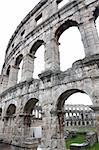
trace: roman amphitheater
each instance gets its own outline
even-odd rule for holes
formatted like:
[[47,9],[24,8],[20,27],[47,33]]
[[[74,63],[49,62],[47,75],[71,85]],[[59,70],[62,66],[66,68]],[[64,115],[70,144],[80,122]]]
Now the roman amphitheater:
[[[26,147],[31,148],[36,145],[40,143],[46,150],[65,150],[64,137],[64,124],[63,126],[64,118],[64,104],[67,99],[73,94],[78,92],[82,93],[86,93],[90,98],[93,104],[93,109],[94,109],[96,118],[95,125],[97,129],[98,136],[99,138],[99,38],[97,30],[95,23],[99,15],[99,0],[71,0],[67,3],[61,8],[58,7],[62,0],[41,0],[28,14],[21,22],[16,29],[9,42],[6,50],[5,59],[0,77],[0,139],[5,142],[10,143],[14,145]],[[64,31],[73,27],[77,27],[81,35],[82,42],[84,47],[85,54],[85,58],[81,60],[78,60],[71,65],[73,66],[64,72],[60,70],[59,38]],[[34,79],[33,76],[34,70],[35,54],[40,46],[44,45],[45,50],[44,53],[44,58],[45,68],[43,72],[39,75],[39,79]],[[21,77],[21,81],[19,83],[17,82],[18,78],[19,66],[22,61],[23,61]]]

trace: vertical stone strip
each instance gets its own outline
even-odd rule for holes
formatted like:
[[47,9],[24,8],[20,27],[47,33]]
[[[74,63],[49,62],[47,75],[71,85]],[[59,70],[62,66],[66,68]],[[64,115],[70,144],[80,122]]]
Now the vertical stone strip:
[[21,79],[23,81],[25,81],[29,79],[33,78],[34,64],[34,59],[32,55],[28,54],[25,56],[24,55],[23,62],[22,70]]
[[[59,46],[56,40],[54,39],[56,38],[51,38],[51,35],[48,35],[48,37],[46,41],[46,45],[45,58],[45,70],[49,70],[56,71],[60,69],[60,61],[59,56],[60,58],[59,54],[59,50],[58,46]],[[53,33],[48,33],[51,34]]]
[[14,65],[15,66],[11,66],[10,74],[9,74],[8,87],[11,87],[17,84],[18,72],[19,68],[18,67]]
[[86,21],[84,23],[80,25],[79,30],[80,28],[81,35],[85,50],[85,54],[87,58],[89,56],[92,55],[99,54],[99,40],[97,30],[95,26],[94,20],[92,19],[88,20],[84,20]]

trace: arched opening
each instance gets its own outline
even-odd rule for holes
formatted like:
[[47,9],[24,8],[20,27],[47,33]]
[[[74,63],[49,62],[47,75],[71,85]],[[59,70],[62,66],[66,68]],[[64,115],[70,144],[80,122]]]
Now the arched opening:
[[28,114],[32,114],[32,112],[35,106],[38,101],[38,100],[34,98],[29,100],[28,101],[25,105],[24,109],[24,113]]
[[14,104],[10,104],[7,109],[6,114],[6,115],[10,117],[11,116],[15,114],[16,110],[16,106]]
[[81,40],[81,36],[79,31],[77,22],[69,20],[67,21],[59,27],[57,31],[56,32],[56,40],[57,40],[59,44],[60,60],[60,68],[63,72],[64,71],[69,68],[73,66],[71,65],[76,61],[80,59],[83,59],[85,56],[83,44]]
[[9,76],[10,72],[10,65],[9,65],[6,72],[6,75]]
[[[88,106],[87,105],[92,105],[92,102],[90,98],[84,91],[76,89],[72,89],[70,90],[69,90],[61,94],[58,100],[57,107],[57,113],[59,126],[59,130],[60,132],[61,138],[63,137],[64,138],[65,133],[67,130],[70,134],[71,131],[75,132],[83,130],[84,126],[88,131],[89,126],[87,129],[88,124],[87,123],[88,119],[86,119],[86,114],[89,115],[90,115],[90,112],[91,108],[89,108],[89,112],[87,108],[87,112],[85,110],[85,105],[83,104],[87,104],[86,105],[86,107],[90,107]],[[95,129],[92,123],[91,126],[93,130]],[[69,113],[68,118],[66,117],[66,113]],[[67,122],[69,122],[69,126],[68,127]],[[78,95],[78,99],[77,97]],[[92,113],[94,113],[93,111]],[[75,105],[72,105],[73,104]],[[78,108],[80,109],[77,109]]]
[[24,60],[22,60],[19,65],[19,69],[18,74],[17,83],[21,82],[22,73],[23,61]]
[[34,99],[30,99],[25,105],[24,110],[24,124],[25,126],[29,126],[30,128],[32,120],[33,118],[33,120],[36,119],[42,119],[42,107],[40,105],[38,100],[33,98]]
[[44,58],[44,50],[45,52],[44,41],[42,40],[38,40],[32,47],[30,51],[30,55],[31,53],[34,59],[34,69],[33,78],[38,78],[38,74],[40,74],[43,70],[44,72],[45,67]]
[[98,34],[99,37],[99,7],[97,7],[94,13],[95,18],[95,22]]
[[[66,99],[65,104],[78,105],[92,105],[92,102],[89,96],[85,93],[79,92],[79,91],[69,96],[67,100]],[[83,108],[82,107],[78,107],[77,109],[79,110],[80,108],[82,111]],[[85,109],[87,109],[86,107]],[[76,109],[76,108],[75,108],[75,109]]]
[[21,53],[16,59],[15,65],[18,70],[17,75],[17,82],[18,84],[21,80],[22,69],[23,63],[23,55]]
[[97,27],[98,37],[99,35],[99,16],[96,21],[96,29]]
[[0,117],[2,114],[2,108],[0,108]]

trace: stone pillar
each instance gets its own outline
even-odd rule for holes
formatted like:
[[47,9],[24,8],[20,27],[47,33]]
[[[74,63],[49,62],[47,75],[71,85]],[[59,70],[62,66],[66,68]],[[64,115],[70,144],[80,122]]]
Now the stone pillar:
[[18,66],[12,65],[14,66],[11,66],[9,77],[8,83],[8,87],[11,87],[17,84],[18,74],[18,70],[19,70]]
[[50,35],[48,35],[48,40],[46,42],[45,59],[45,71],[49,70],[53,71],[57,71],[60,70],[60,61],[59,50],[57,40],[56,42],[55,38],[51,38],[50,40],[49,36],[50,38]]
[[93,19],[88,19],[90,20],[85,20],[83,24],[81,24],[79,28],[81,33],[82,40],[84,45],[85,53],[86,57],[90,56],[91,55],[99,54],[99,40],[97,30]]
[[7,89],[8,81],[8,76],[7,75],[3,75],[1,83],[1,88],[0,92],[2,92]]
[[21,77],[21,81],[25,81],[29,79],[33,78],[34,64],[34,59],[32,55],[28,54],[25,56],[24,55],[23,61],[22,72]]
[[56,111],[48,111],[48,109],[52,107],[51,104],[49,104],[43,107],[44,113],[43,111],[43,115],[42,119],[43,117],[42,123],[43,121],[43,137],[41,143],[42,146],[43,144],[44,150],[66,150],[65,145],[64,137],[64,133],[62,129],[62,125],[61,123],[62,119],[61,116],[61,112],[59,116]]

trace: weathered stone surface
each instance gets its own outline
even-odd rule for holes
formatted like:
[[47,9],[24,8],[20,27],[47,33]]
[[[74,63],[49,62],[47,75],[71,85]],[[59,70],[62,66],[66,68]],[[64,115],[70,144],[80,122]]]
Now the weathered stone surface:
[[[41,127],[41,132],[42,138],[39,139],[39,144],[47,150],[65,150],[64,138],[63,129],[63,106],[65,101],[68,97],[74,93],[79,92],[83,92],[88,94],[92,101],[94,106],[99,106],[99,39],[95,24],[95,20],[99,14],[99,1],[95,0],[72,0],[59,10],[58,7],[58,2],[55,0],[42,0],[21,22],[12,36],[9,42],[6,52],[5,60],[0,78],[0,108],[2,108],[2,113],[0,123],[0,138],[10,143],[22,146],[26,139],[34,137],[38,134],[39,127]],[[60,67],[59,44],[58,39],[63,32],[71,26],[77,26],[80,32],[85,51],[85,59],[74,62],[71,68],[63,72],[60,71]],[[39,79],[33,79],[32,76],[34,70],[34,66],[35,54],[37,50],[43,44],[45,48],[44,56],[45,64],[45,70],[39,75]],[[17,85],[17,80],[19,65],[23,59],[22,78],[21,82]],[[97,109],[96,114],[97,121],[96,122],[98,136],[99,138],[99,122],[98,120],[99,112]],[[42,18],[42,22],[38,25],[37,23],[40,18]],[[38,126],[38,131],[37,129],[33,129]]]

